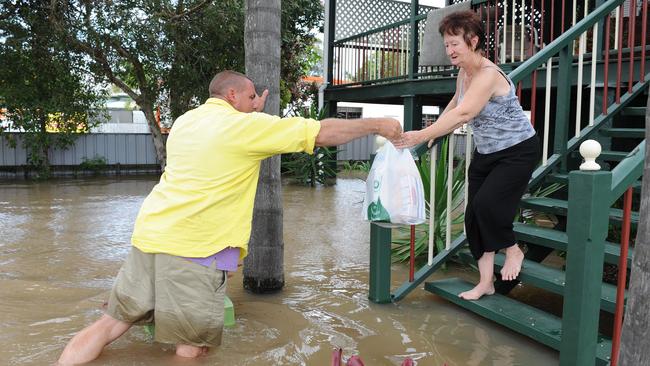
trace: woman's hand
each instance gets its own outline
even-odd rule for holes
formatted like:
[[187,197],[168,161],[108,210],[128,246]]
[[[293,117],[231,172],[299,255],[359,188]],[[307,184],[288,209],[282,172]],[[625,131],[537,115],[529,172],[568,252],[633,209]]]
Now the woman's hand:
[[393,141],[394,146],[399,149],[408,148],[419,144],[425,141],[426,137],[422,131],[410,131],[402,133],[401,137]]

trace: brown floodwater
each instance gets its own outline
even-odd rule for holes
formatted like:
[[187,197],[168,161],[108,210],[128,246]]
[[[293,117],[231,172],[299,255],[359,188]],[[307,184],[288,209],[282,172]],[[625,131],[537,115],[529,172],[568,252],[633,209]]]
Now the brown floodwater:
[[[106,349],[92,365],[329,365],[332,348],[343,347],[345,357],[358,353],[367,365],[398,365],[409,355],[421,366],[484,365],[551,365],[559,363],[557,352],[466,311],[419,288],[397,304],[374,304],[367,299],[369,226],[359,218],[365,185],[361,180],[339,179],[335,186],[314,188],[284,186],[285,289],[274,295],[254,295],[242,290],[241,272],[229,281],[228,294],[235,304],[237,323],[235,327],[225,329],[222,346],[201,359],[189,362],[175,359],[173,347],[152,343],[141,327],[135,327]],[[21,181],[0,182],[0,365],[48,365],[54,362],[72,335],[98,317],[115,275],[128,252],[133,221],[144,198],[156,182],[156,177],[102,178],[63,180],[37,183]],[[476,276],[472,271],[451,266],[431,277],[461,276],[472,279]],[[407,276],[408,267],[394,264],[392,273],[395,287]]]

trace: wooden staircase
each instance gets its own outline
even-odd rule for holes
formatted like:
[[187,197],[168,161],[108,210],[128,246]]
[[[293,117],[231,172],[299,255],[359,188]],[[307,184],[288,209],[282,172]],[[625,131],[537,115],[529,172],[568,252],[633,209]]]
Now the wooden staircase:
[[[459,293],[471,289],[474,285],[457,278],[451,278],[425,283],[425,289],[466,309],[520,333],[553,348],[560,350],[562,343],[562,319],[556,315],[522,303],[504,294],[485,296],[477,301],[467,301],[458,297]],[[528,286],[533,286],[563,296],[566,291],[566,274],[563,270],[541,263],[544,258],[554,251],[566,251],[569,244],[569,235],[560,226],[553,228],[542,227],[531,223],[514,223],[514,229],[517,240],[529,248],[518,280]],[[530,197],[522,199],[520,206],[527,209],[559,216],[561,222],[567,222],[563,218],[569,216],[569,203],[565,195],[557,198],[545,197]],[[599,137],[615,140],[632,140],[634,145],[642,142],[646,129],[635,127],[602,128],[599,132]],[[600,310],[614,314],[616,306],[616,286],[608,283],[600,282]],[[597,339],[596,357],[598,366],[609,364],[611,340],[601,335]],[[603,152],[598,160],[603,166],[615,167],[617,163],[626,158],[631,151],[610,150]],[[620,243],[605,241],[603,251],[603,263],[618,264],[620,255]],[[622,209],[610,208],[608,214],[610,224],[620,227],[623,215]],[[565,173],[551,173],[545,178],[546,182],[560,182],[569,186],[569,175]],[[645,122],[646,108],[633,107],[624,109],[628,116],[635,116]],[[495,273],[498,276],[506,257],[502,254],[496,254],[495,259]],[[474,262],[473,256],[466,251],[459,251],[459,258],[466,262]],[[506,293],[513,288],[513,284],[497,283],[496,287]],[[631,217],[632,226],[639,222],[638,212],[632,212]],[[629,268],[634,251],[630,248],[627,260]],[[640,181],[633,185],[640,190]],[[610,145],[617,146],[616,141]]]
[[[608,364],[611,342],[597,333],[600,312],[612,313],[615,308],[615,288],[601,281],[604,264],[618,264],[620,246],[614,239],[607,239],[608,226],[622,226],[623,211],[612,204],[631,187],[638,196],[645,152],[645,120],[650,73],[645,69],[645,61],[650,59],[650,37],[643,36],[634,41],[635,30],[631,27],[625,40],[621,31],[617,42],[613,15],[633,6],[623,0],[605,0],[585,5],[584,17],[556,34],[553,26],[540,29],[544,43],[541,49],[526,57],[497,58],[497,46],[492,60],[503,69],[517,87],[518,96],[524,110],[530,111],[531,122],[543,141],[543,159],[529,183],[531,190],[552,183],[562,183],[566,188],[548,197],[529,197],[521,201],[521,208],[556,215],[559,224],[552,228],[536,226],[533,222],[515,224],[514,230],[518,241],[527,245],[526,257],[519,280],[529,286],[537,287],[563,296],[562,318],[516,301],[506,295],[518,282],[499,282],[495,284],[498,294],[470,302],[458,298],[458,293],[470,289],[472,285],[457,279],[425,283],[431,275],[452,258],[472,259],[463,251],[467,241],[463,233],[449,240],[445,249],[430,249],[427,263],[413,270],[413,276],[393,290],[391,278],[391,230],[370,224],[369,299],[376,303],[398,302],[420,286],[465,308],[559,350],[561,366]],[[418,2],[412,0],[410,18],[335,41],[335,1],[330,1],[328,29],[328,57],[327,78],[332,83],[325,90],[324,97],[334,114],[337,102],[356,102],[404,104],[404,130],[420,129],[423,105],[445,106],[456,90],[456,70],[447,68],[421,69],[418,58],[421,45],[419,34],[426,16],[418,13]],[[603,170],[595,172],[576,171],[582,159],[578,152],[580,145],[589,138],[597,140],[603,149],[598,160]],[[472,8],[489,24],[506,13],[492,13],[517,3],[494,0],[472,0]],[[554,251],[566,251],[565,269],[549,267],[544,260]],[[559,16],[541,2],[540,13],[547,25]],[[373,68],[361,67],[398,59],[402,61],[379,69],[379,74],[366,71]],[[579,13],[563,2],[555,1],[555,9],[563,14]],[[430,151],[426,144],[421,144],[412,152],[419,156]],[[499,271],[504,258],[497,255],[495,272]],[[639,223],[638,213],[632,212],[631,225]],[[523,25],[513,18],[511,22],[504,18],[504,25]],[[586,49],[578,44],[589,39],[593,42]],[[347,73],[357,76],[352,80],[340,80]],[[393,35],[404,35],[397,44]],[[628,266],[635,251],[631,250],[627,262]]]

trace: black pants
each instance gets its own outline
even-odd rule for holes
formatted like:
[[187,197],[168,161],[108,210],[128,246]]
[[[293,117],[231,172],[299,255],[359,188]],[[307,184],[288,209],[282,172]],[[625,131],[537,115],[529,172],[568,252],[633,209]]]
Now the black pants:
[[541,156],[539,140],[537,135],[504,150],[489,154],[480,154],[475,149],[468,173],[468,202],[465,213],[465,224],[467,237],[472,255],[477,260],[481,258],[484,252],[491,252],[512,246],[516,241],[513,231],[513,223],[520,200],[527,187],[528,182]]

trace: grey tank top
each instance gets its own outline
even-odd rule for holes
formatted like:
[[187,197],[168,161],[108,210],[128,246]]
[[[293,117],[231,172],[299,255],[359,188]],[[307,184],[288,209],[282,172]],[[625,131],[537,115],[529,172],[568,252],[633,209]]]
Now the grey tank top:
[[[512,81],[500,69],[496,68],[501,74],[510,83],[510,91],[507,95],[501,96],[494,96],[490,99],[482,110],[469,123],[472,129],[473,135],[473,141],[478,152],[482,154],[487,154],[500,151],[515,145],[535,135],[535,131],[528,118],[524,113],[515,92],[515,87]],[[458,104],[462,101],[463,95],[463,83],[461,82],[460,87]]]

